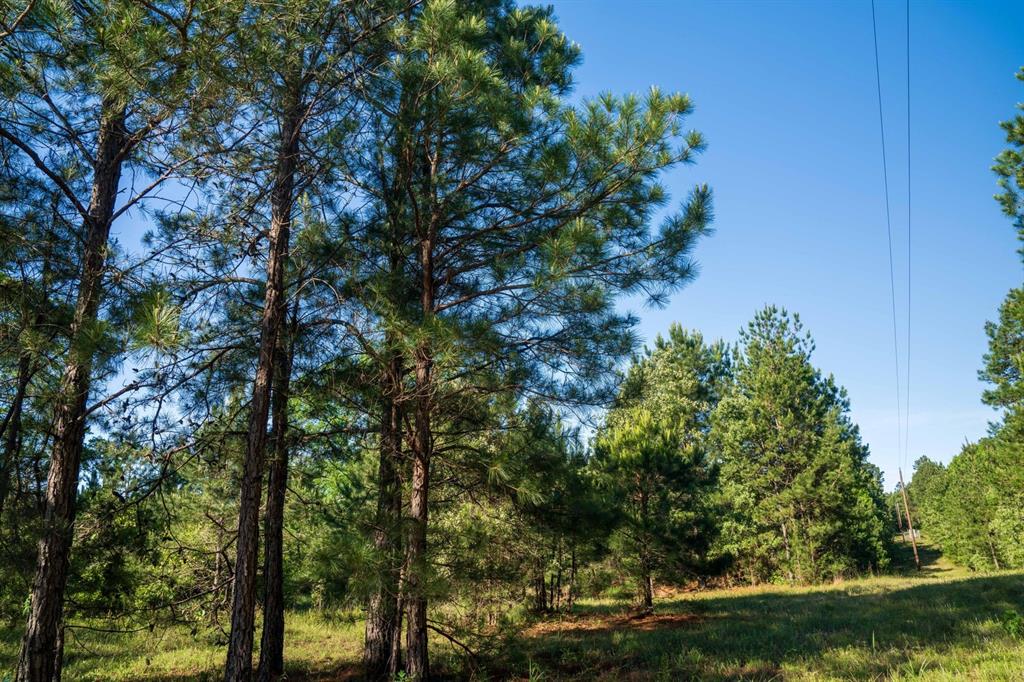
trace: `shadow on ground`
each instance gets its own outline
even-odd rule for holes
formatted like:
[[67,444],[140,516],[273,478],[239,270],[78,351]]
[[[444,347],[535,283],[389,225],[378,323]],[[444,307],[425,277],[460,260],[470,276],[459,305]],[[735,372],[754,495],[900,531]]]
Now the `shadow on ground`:
[[[462,664],[469,665],[475,680],[712,680],[735,679],[768,680],[799,678],[885,679],[893,676],[914,677],[926,667],[943,671],[949,679],[962,672],[975,679],[1024,679],[1024,641],[1012,639],[997,623],[1006,610],[1024,611],[1024,572],[969,576],[944,561],[937,550],[921,547],[922,572],[903,567],[913,562],[909,547],[898,549],[896,575],[819,588],[752,588],[680,595],[660,602],[654,614],[636,614],[613,604],[579,604],[571,616],[537,623],[491,650],[492,655],[461,664],[445,670],[445,657],[435,658],[437,679],[464,679],[469,676]],[[296,682],[359,680],[358,641],[361,628],[351,626],[345,631],[308,624],[292,633],[288,681]],[[68,663],[79,674],[98,672],[98,662],[125,649],[127,666],[136,657],[131,648],[145,652],[152,642],[96,637],[85,646],[71,646]],[[169,674],[148,667],[129,678],[158,682],[177,680],[220,680],[221,647],[198,647],[193,672]],[[18,640],[15,629],[0,628],[0,680],[16,658]],[[183,667],[190,657],[187,637],[172,653]],[[212,659],[198,657],[211,651],[217,655]]]
[[655,615],[631,621],[625,612],[606,606],[580,606],[574,615],[559,623],[542,623],[528,632],[509,661],[511,666],[504,676],[528,678],[531,670],[543,673],[545,679],[781,679],[785,669],[808,667],[826,676],[861,679],[885,677],[908,660],[908,653],[925,652],[941,653],[962,646],[985,650],[988,638],[1002,636],[991,627],[1007,609],[1024,610],[1024,575],[1017,573],[891,586],[876,582],[852,582],[837,589],[804,592],[790,591],[757,592],[742,590],[720,596],[692,596],[662,603]]

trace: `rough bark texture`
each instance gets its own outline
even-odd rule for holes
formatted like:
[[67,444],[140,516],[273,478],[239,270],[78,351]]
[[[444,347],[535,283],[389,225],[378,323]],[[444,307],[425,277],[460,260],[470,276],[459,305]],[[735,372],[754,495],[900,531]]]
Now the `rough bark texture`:
[[402,368],[400,357],[395,356],[387,371],[387,387],[381,410],[381,424],[378,503],[374,531],[374,546],[381,563],[379,584],[369,600],[363,658],[366,677],[372,680],[391,680],[398,671],[400,646],[395,645],[400,629],[399,598],[399,584],[401,568],[401,479],[400,474],[402,447],[401,409],[398,398]]
[[252,676],[252,651],[253,647],[256,573],[258,566],[259,514],[272,380],[276,346],[284,316],[284,272],[288,253],[300,124],[300,108],[297,101],[287,107],[280,128],[280,144],[271,193],[271,220],[266,278],[267,282],[260,329],[259,353],[251,400],[246,449],[241,486],[236,558],[232,602],[231,630],[225,672],[225,682],[248,682]]
[[389,660],[389,679],[394,679],[403,668],[402,651],[402,638],[405,604],[403,599],[404,581],[404,571],[400,569],[399,573],[398,588],[398,598],[396,602],[396,617],[391,638],[392,640],[391,656]]
[[108,240],[127,139],[124,109],[105,102],[102,107],[90,201],[84,226],[84,252],[75,310],[70,330],[71,346],[62,376],[53,418],[53,444],[47,481],[43,529],[38,545],[37,568],[31,591],[30,610],[16,673],[16,682],[52,682],[55,672],[64,593],[66,586],[78,481],[93,357],[90,338],[102,296],[102,281],[108,253]]
[[647,610],[653,610],[654,585],[653,580],[653,575],[649,567],[645,567],[643,581],[643,607]]
[[[267,682],[280,679],[284,672],[283,654],[284,648],[283,543],[283,522],[288,470],[288,404],[293,354],[292,340],[279,339],[275,371],[276,377],[272,401],[272,437],[274,445],[274,455],[270,465],[264,527],[265,539],[264,578],[265,582],[264,617],[257,679],[261,682]],[[296,331],[293,317],[292,332]]]
[[63,658],[66,628],[62,621],[58,628],[58,631],[54,657],[54,670],[52,678],[52,682],[61,682],[63,666]]
[[[427,680],[429,676],[427,641],[427,601],[425,590],[429,484],[432,447],[431,415],[433,386],[431,349],[427,341],[419,344],[414,354],[415,367],[416,403],[412,449],[413,458],[412,466],[409,530],[406,551],[406,589],[404,598],[407,605],[406,672],[409,679],[415,682]],[[431,233],[420,244],[422,276],[421,301],[424,319],[429,320],[433,316],[434,305],[433,246]]]
[[[412,487],[410,502],[410,519],[407,546],[407,574],[406,578],[408,619],[406,649],[406,673],[411,680],[417,681],[426,680],[429,674],[427,646],[427,602],[425,594],[425,583],[427,536],[430,453],[429,416],[423,407],[418,407],[415,422],[415,435],[413,448]],[[424,362],[417,358],[417,375],[430,373],[419,365]]]

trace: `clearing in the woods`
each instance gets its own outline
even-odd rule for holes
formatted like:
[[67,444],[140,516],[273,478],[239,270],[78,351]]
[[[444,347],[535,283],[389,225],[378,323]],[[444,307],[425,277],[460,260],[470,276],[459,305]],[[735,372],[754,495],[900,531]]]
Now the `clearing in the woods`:
[[[479,655],[472,668],[439,637],[434,641],[438,673],[447,678],[535,680],[826,679],[949,679],[1018,680],[1024,677],[1024,641],[1008,614],[1024,611],[1024,571],[971,574],[947,564],[933,549],[923,548],[924,570],[810,587],[765,586],[663,595],[653,615],[638,614],[620,602],[588,601],[577,604],[571,615],[524,623],[518,635]],[[142,680],[153,681],[220,679],[223,662],[222,643],[192,636],[189,630],[160,628],[125,635],[76,628],[67,639],[66,680]],[[363,623],[352,620],[329,620],[307,614],[291,614],[285,651],[290,680],[358,680]],[[17,653],[17,632],[8,629],[3,635],[0,668],[9,667]]]

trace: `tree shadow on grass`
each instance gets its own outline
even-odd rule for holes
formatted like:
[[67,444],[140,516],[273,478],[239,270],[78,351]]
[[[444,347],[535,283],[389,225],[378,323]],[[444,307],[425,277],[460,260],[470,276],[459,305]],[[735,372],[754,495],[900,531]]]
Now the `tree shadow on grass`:
[[[915,566],[912,546],[908,542],[900,540],[895,545],[892,552],[892,569],[898,574],[915,577],[952,577],[958,573],[958,569],[943,559],[943,555],[939,549],[924,541],[918,541],[918,553],[920,561],[920,569]],[[959,572],[962,576],[962,568]]]
[[843,588],[804,592],[785,591],[730,594],[679,599],[660,603],[657,615],[684,614],[689,618],[637,627],[605,607],[581,609],[561,627],[541,626],[530,631],[509,660],[519,674],[532,666],[543,671],[548,679],[780,679],[784,666],[814,660],[813,669],[830,676],[861,679],[884,677],[918,651],[941,652],[957,646],[985,647],[987,639],[1003,636],[984,627],[1008,609],[1024,609],[1024,574],[1000,574],[886,589],[869,583],[851,583]]

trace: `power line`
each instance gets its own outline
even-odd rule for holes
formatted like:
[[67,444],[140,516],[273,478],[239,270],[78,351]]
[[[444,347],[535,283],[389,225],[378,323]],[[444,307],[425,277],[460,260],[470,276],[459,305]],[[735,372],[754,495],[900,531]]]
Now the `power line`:
[[904,433],[904,465],[908,465],[910,428],[911,364],[911,328],[912,310],[911,305],[912,279],[911,275],[912,217],[911,172],[911,72],[910,49],[910,0],[906,0],[906,71],[907,125],[907,324],[905,413],[906,417],[906,427]]
[[897,460],[901,459],[901,447],[904,442],[901,389],[901,377],[899,357],[893,249],[890,197],[887,167],[886,141],[880,75],[880,67],[875,0],[871,0],[877,94],[881,142],[884,192],[886,211],[890,283],[890,291],[893,337],[893,346],[895,362],[897,417]]

